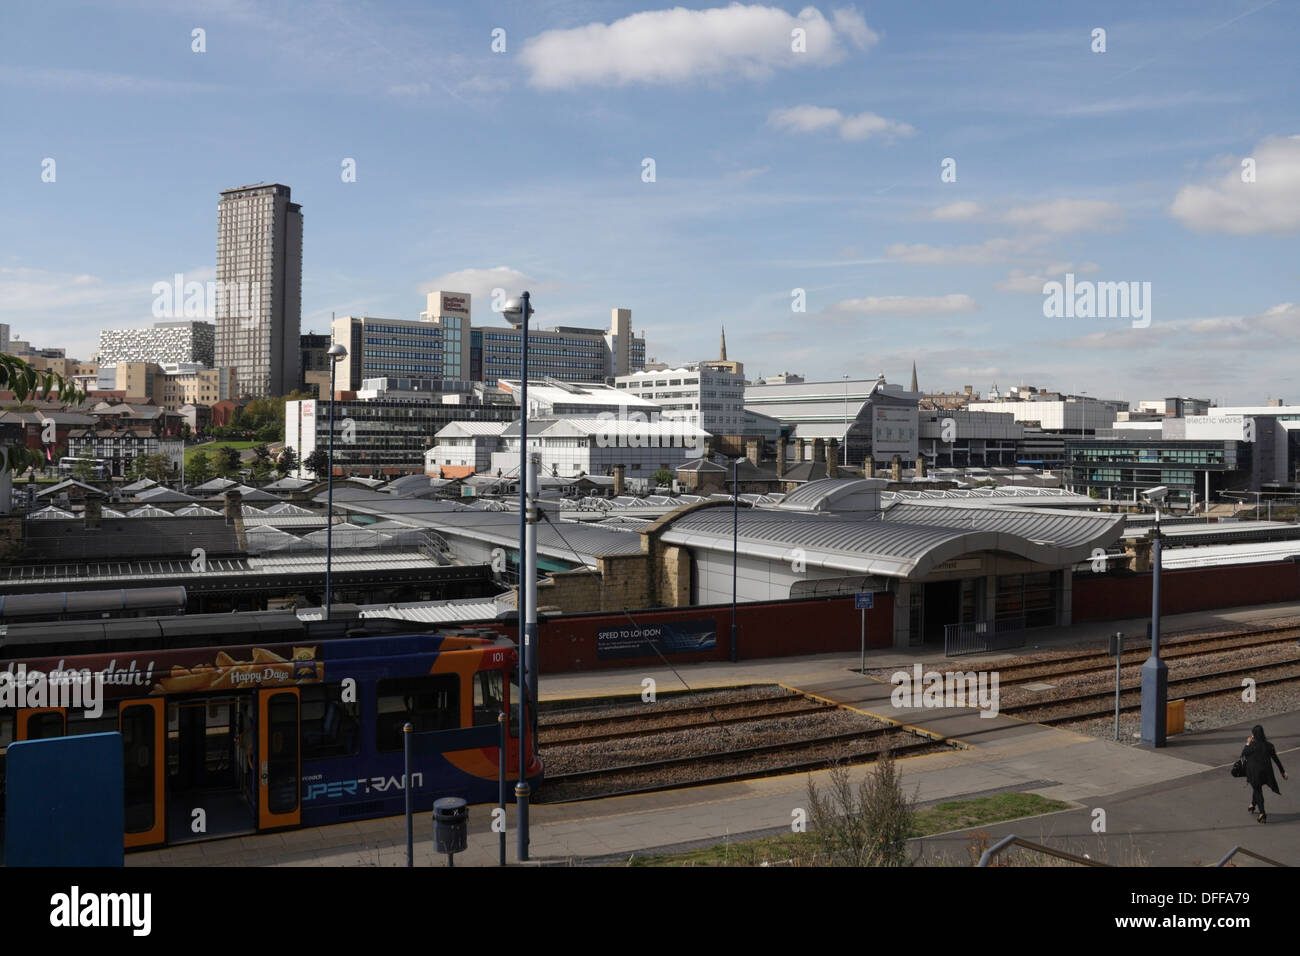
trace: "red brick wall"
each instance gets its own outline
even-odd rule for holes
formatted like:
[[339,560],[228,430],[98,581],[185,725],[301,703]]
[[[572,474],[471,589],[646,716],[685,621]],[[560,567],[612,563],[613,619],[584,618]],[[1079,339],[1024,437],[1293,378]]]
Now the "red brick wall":
[[[1300,563],[1284,561],[1270,563],[1225,567],[1166,570],[1161,573],[1161,614],[1175,614],[1232,607],[1300,600]],[[1073,620],[1079,622],[1148,617],[1151,611],[1151,573],[1129,575],[1076,575],[1073,580]]]
[[[663,665],[658,656],[597,660],[596,632],[610,628],[627,628],[665,622],[713,620],[716,630],[716,647],[709,651],[668,656],[671,664],[730,660],[731,605],[620,613],[568,615],[546,619],[540,625],[541,672],[550,674],[583,670]],[[748,659],[857,650],[860,645],[860,612],[855,609],[853,597],[737,605],[739,658]],[[892,646],[893,595],[877,594],[874,608],[867,613],[868,648]]]

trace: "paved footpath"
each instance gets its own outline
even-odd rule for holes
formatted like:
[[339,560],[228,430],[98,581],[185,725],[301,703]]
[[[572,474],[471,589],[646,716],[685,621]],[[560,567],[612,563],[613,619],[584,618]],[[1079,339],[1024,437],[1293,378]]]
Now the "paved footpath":
[[[1216,860],[1238,843],[1289,863],[1300,863],[1300,805],[1284,781],[1282,798],[1269,794],[1269,823],[1262,827],[1246,816],[1248,793],[1226,770],[1244,743],[1245,731],[1237,728],[1173,737],[1167,749],[1153,751],[1001,717],[986,719],[973,710],[894,708],[889,699],[890,686],[855,673],[857,653],[733,663],[718,663],[544,677],[541,694],[545,700],[641,693],[643,678],[652,677],[661,695],[684,681],[693,688],[779,682],[933,734],[962,741],[962,748],[900,761],[904,787],[924,803],[1004,792],[1031,792],[1077,804],[1077,809],[984,828],[994,839],[1008,833],[1124,863],[1189,866]],[[826,771],[571,804],[533,806],[531,860],[540,864],[618,862],[637,856],[788,831],[794,810],[806,808],[808,782],[824,783]],[[128,855],[127,865],[394,866],[405,863],[405,823],[398,817],[188,845]],[[1266,624],[1271,618],[1300,617],[1300,605],[1272,606],[1167,618],[1164,632]],[[489,829],[489,807],[471,807],[469,849],[457,857],[457,865],[496,865],[499,839]],[[1145,621],[1076,625],[1036,639],[1040,647],[1089,640],[1103,647],[1106,635],[1118,629],[1137,636],[1145,631]],[[1300,769],[1300,713],[1263,721],[1289,770]],[[914,853],[925,860],[966,862],[970,834],[950,834],[914,841]],[[868,668],[890,668],[943,660],[934,649],[870,651]],[[416,822],[415,865],[446,866],[433,852],[430,815],[421,813]],[[515,862],[514,806],[509,808],[508,861]],[[1106,810],[1106,835],[1091,832],[1095,808]],[[1009,657],[1004,654],[962,659],[963,669]]]

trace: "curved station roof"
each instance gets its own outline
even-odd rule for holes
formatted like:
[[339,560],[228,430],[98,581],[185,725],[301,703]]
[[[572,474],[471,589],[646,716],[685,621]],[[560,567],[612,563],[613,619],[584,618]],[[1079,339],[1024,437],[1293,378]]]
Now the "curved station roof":
[[[1124,516],[1036,510],[1024,507],[939,507],[880,499],[883,479],[826,479],[803,486],[774,507],[742,509],[737,516],[737,549],[741,555],[788,562],[796,547],[807,566],[858,574],[921,579],[956,557],[977,552],[998,552],[1018,556],[1047,567],[1065,567],[1089,558],[1095,548],[1105,548],[1121,537]],[[693,509],[675,518],[667,515],[662,540],[667,543],[731,554],[733,546],[733,515],[730,508]]]

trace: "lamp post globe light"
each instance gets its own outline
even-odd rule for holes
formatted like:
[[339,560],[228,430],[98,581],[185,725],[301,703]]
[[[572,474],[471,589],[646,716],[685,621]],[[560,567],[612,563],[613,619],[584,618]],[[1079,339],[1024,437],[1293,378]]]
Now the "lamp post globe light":
[[325,587],[325,621],[331,620],[332,597],[331,583],[333,510],[332,512],[332,481],[334,440],[335,381],[337,364],[348,355],[347,348],[340,343],[333,343],[326,352],[330,362],[329,429],[328,460],[327,467],[327,545]]
[[533,312],[529,292],[525,291],[517,298],[507,299],[501,310],[510,322],[521,326],[520,461],[518,474],[520,519],[517,600],[517,616],[519,624],[519,658],[520,690],[518,706],[518,778],[515,790],[517,806],[517,859],[522,862],[529,859],[529,830],[528,821],[529,787],[526,777],[525,714],[524,701],[527,697],[534,713],[536,708],[537,660],[536,601],[529,602],[529,592],[535,588],[535,572],[529,572],[528,544],[530,464],[527,433],[528,417],[528,338],[529,320]]
[[1154,506],[1155,522],[1152,549],[1152,610],[1150,655],[1141,668],[1141,721],[1140,740],[1143,745],[1159,748],[1166,746],[1167,711],[1167,666],[1159,655],[1160,623],[1160,586],[1162,537],[1160,527],[1160,509],[1168,494],[1167,486],[1160,486],[1142,492],[1143,497]]

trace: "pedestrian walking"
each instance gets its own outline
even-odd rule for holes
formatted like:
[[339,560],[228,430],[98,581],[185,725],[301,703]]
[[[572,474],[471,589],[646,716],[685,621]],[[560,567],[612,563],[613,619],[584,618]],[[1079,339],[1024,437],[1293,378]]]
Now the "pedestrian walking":
[[1276,793],[1281,794],[1271,765],[1275,762],[1283,778],[1287,780],[1287,774],[1276,752],[1274,745],[1267,740],[1262,725],[1255,725],[1240,758],[1245,762],[1245,776],[1252,789],[1252,802],[1248,811],[1253,814],[1258,812],[1258,822],[1262,824],[1266,821],[1263,787],[1268,786]]

